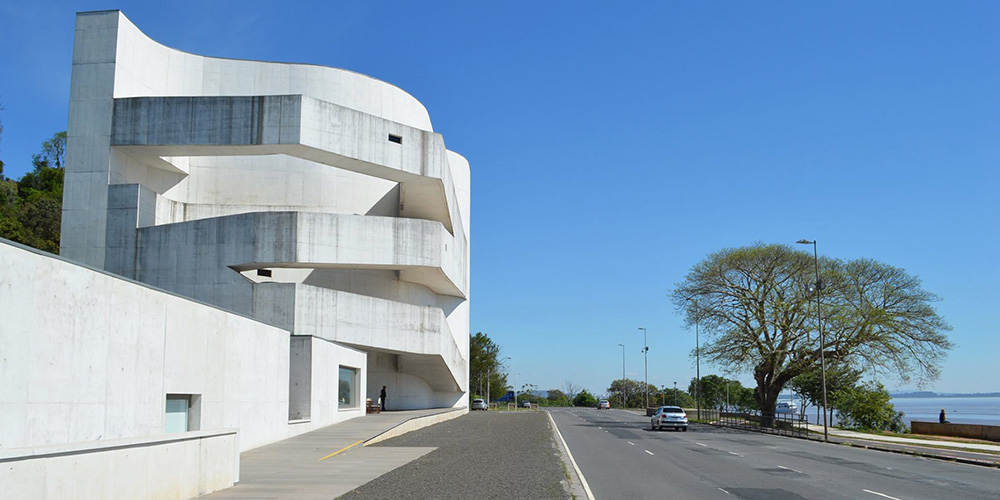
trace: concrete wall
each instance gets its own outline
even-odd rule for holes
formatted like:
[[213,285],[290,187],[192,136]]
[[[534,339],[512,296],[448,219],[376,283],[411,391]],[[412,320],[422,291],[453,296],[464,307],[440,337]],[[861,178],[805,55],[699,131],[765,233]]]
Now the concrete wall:
[[57,498],[92,499],[187,499],[229,487],[239,479],[238,438],[236,429],[199,431],[150,437],[95,441],[63,445],[53,445],[28,449],[0,450],[0,480],[4,498],[20,499]]
[[914,434],[919,434],[949,436],[986,440],[1000,442],[1000,426],[969,424],[946,423],[913,421],[911,424],[911,432]]
[[[351,411],[313,411],[336,396],[316,383],[317,370],[336,368],[338,360],[358,354],[363,365],[371,352],[394,356],[395,362],[383,364],[376,377],[406,390],[398,400],[411,408],[461,405],[468,386],[470,168],[464,157],[446,149],[443,136],[433,131],[427,111],[416,99],[390,84],[344,70],[308,65],[215,59],[173,50],[145,37],[120,11],[79,13],[75,35],[62,244],[63,255],[284,329],[298,337],[314,337],[340,345],[321,366],[316,355],[330,351],[312,339],[288,340],[284,379],[285,415],[299,429],[344,418]],[[180,367],[187,386],[199,377],[220,375],[195,365]],[[270,436],[276,417],[269,417],[253,436]],[[205,398],[200,401],[207,409],[220,402]]]
[[286,437],[289,348],[289,332],[174,295],[90,269],[0,239],[0,266],[5,276],[0,285],[0,315],[5,321],[0,333],[0,351],[5,355],[0,375],[0,449],[156,435],[163,433],[166,394],[200,394],[200,429],[235,428],[241,429],[241,451]]

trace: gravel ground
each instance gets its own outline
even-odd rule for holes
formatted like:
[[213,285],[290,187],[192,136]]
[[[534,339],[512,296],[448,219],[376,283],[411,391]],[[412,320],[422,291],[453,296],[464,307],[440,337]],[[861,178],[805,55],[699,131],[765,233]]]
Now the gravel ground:
[[446,499],[493,498],[568,499],[571,495],[562,487],[566,477],[556,448],[548,418],[544,412],[471,412],[464,416],[387,440],[374,446],[398,447],[435,445],[438,449],[404,466],[390,472],[341,497],[341,499]]

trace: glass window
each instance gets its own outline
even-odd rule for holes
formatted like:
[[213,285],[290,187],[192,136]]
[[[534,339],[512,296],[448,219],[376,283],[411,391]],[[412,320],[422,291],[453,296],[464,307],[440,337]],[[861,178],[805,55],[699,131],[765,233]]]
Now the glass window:
[[353,368],[341,366],[339,369],[339,406],[344,407],[352,407],[357,406],[357,402],[356,391],[358,370]]
[[189,396],[180,396],[168,395],[166,401],[166,412],[164,430],[167,433],[188,432],[188,422]]

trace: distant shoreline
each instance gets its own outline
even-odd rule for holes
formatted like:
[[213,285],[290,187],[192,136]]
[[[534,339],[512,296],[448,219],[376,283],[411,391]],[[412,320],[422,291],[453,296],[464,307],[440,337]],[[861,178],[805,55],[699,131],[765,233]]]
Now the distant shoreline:
[[891,393],[889,397],[896,399],[905,399],[909,398],[913,399],[918,398],[944,398],[981,397],[985,398],[990,397],[1000,397],[1000,392],[984,393],[940,393],[921,391],[916,392],[898,393]]

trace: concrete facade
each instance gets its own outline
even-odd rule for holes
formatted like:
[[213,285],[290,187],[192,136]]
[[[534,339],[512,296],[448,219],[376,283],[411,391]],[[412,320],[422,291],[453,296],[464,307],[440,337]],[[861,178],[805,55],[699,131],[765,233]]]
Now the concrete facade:
[[[364,401],[387,385],[389,410],[464,406],[468,391],[470,170],[467,160],[447,149],[420,102],[395,86],[349,71],[318,66],[209,58],[170,49],[150,40],[119,11],[78,13],[75,31],[60,259],[0,240],[0,316],[7,318],[0,339],[4,352],[2,387],[0,423],[0,461],[29,463],[53,458],[41,448],[77,443],[72,455],[85,457],[92,470],[111,467],[122,448],[102,445],[105,440],[125,440],[143,448],[169,447],[169,452],[140,454],[151,468],[155,456],[193,454],[216,475],[199,475],[166,497],[208,492],[237,477],[227,445],[243,451],[364,414]],[[165,432],[165,401],[180,394],[188,401],[191,442],[153,438]],[[354,383],[350,401],[343,399],[343,373]],[[61,490],[37,481],[23,492]],[[158,495],[157,491],[131,488],[137,497]]]

